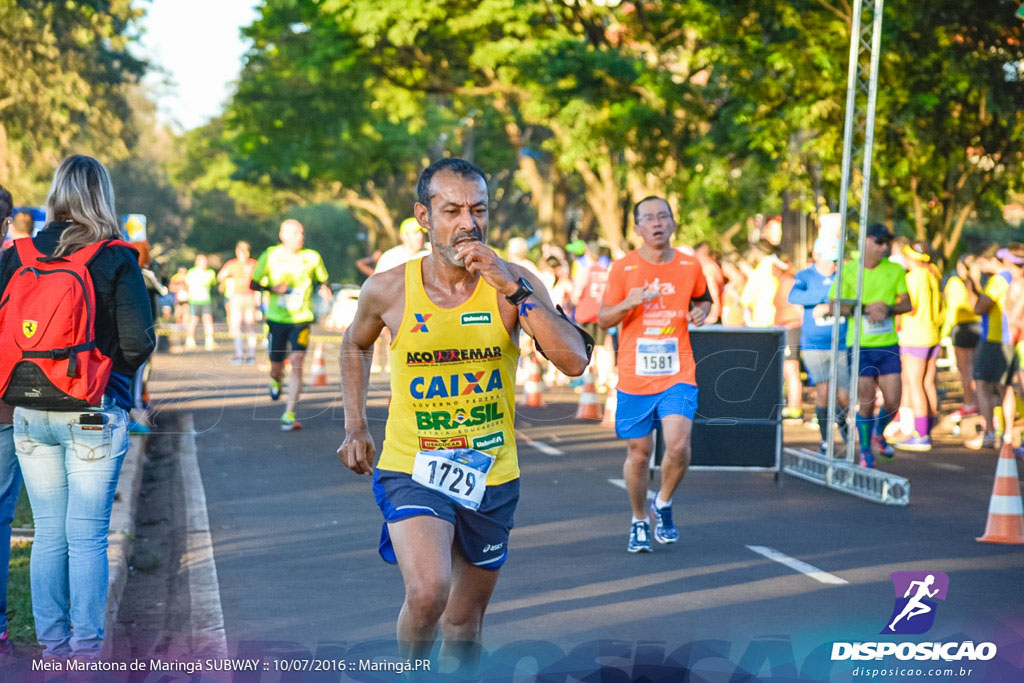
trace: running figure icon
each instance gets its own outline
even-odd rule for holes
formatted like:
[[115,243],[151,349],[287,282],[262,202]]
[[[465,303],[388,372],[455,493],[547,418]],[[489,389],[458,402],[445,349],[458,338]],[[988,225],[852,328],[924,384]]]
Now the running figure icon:
[[[939,592],[939,587],[932,591],[928,590],[935,582],[934,574],[928,574],[924,580],[911,582],[903,597],[906,598],[910,597],[904,608],[894,620],[888,626],[889,630],[895,632],[895,625],[904,618],[908,621],[913,617],[931,612],[933,608],[929,605],[922,602],[923,598],[934,598]],[[913,597],[909,596],[916,588],[916,592]]]

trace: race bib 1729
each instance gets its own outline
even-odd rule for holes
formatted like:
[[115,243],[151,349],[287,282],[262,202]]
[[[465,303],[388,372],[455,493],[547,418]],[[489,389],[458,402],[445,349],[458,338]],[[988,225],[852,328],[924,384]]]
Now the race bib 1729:
[[415,457],[412,476],[413,480],[450,498],[464,507],[474,510],[478,509],[486,489],[487,476],[496,458],[471,448],[419,451]]

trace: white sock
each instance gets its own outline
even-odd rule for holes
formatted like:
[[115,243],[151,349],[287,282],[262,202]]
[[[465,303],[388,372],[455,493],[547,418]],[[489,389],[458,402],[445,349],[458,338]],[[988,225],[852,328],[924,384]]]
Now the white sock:
[[632,523],[643,522],[644,522],[648,521],[646,517],[644,518],[638,518],[634,516],[633,518],[632,516]]
[[672,504],[671,500],[665,502],[660,499],[660,494],[655,499],[655,503],[656,509],[662,509],[666,507],[670,507]]

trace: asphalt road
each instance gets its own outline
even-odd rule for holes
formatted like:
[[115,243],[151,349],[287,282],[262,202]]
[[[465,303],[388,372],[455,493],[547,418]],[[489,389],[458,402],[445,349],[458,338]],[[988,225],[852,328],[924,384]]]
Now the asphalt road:
[[[609,429],[574,419],[576,395],[564,389],[548,396],[548,409],[521,409],[516,421],[523,484],[510,551],[485,621],[485,677],[499,680],[546,670],[557,680],[605,667],[607,680],[678,680],[684,664],[700,675],[691,680],[857,680],[850,671],[866,662],[828,662],[832,641],[878,641],[895,603],[891,571],[946,572],[950,587],[928,634],[902,637],[914,641],[992,641],[1000,650],[993,661],[942,665],[972,669],[966,680],[1024,680],[1024,552],[1021,547],[975,543],[984,528],[997,454],[968,452],[949,441],[928,454],[902,454],[887,468],[912,480],[911,504],[906,509],[881,506],[783,475],[780,482],[764,472],[689,472],[674,501],[681,542],[646,555],[626,554],[630,515],[624,491],[609,480],[620,479],[624,448]],[[278,429],[281,406],[266,395],[266,373],[255,366],[232,367],[227,351],[156,356],[152,390],[160,410],[191,413],[209,518],[225,632],[232,653],[253,655],[270,651],[340,658],[394,654],[394,623],[404,594],[398,569],[382,562],[375,551],[381,524],[368,479],[345,470],[334,454],[343,437],[336,348],[328,346],[329,387],[310,389],[296,411],[305,428],[285,434]],[[383,376],[375,375],[368,410],[377,444],[382,440],[388,392]],[[771,548],[843,581],[827,584],[751,550],[750,546]],[[812,441],[817,433],[801,426],[786,429],[787,443]]]

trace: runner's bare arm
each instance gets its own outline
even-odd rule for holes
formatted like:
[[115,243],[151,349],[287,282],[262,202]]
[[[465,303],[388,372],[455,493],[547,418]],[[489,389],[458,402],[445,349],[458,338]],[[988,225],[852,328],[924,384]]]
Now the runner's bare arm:
[[636,287],[631,289],[624,300],[615,305],[610,306],[603,303],[598,314],[598,324],[603,330],[618,325],[628,314],[631,311],[643,303],[646,293],[645,289],[640,287]]
[[341,380],[345,425],[345,438],[337,452],[344,465],[358,474],[372,474],[376,448],[367,426],[366,401],[374,344],[384,327],[384,318],[389,302],[394,303],[394,277],[386,277],[382,275],[369,278],[361,290],[357,310],[352,323],[345,332],[341,347]]
[[[578,376],[584,373],[589,363],[589,359],[582,337],[574,324],[559,314],[551,300],[548,291],[536,275],[521,267],[513,266],[516,270],[516,283],[519,276],[529,281],[535,292],[526,303],[537,303],[536,307],[528,310],[526,315],[519,315],[519,324],[537,343],[543,350],[544,355],[563,373],[570,376]],[[501,300],[500,305],[515,308],[512,304]]]
[[895,303],[892,308],[892,315],[898,315],[908,313],[914,308],[910,298],[909,293],[904,293],[898,295]]
[[[479,274],[489,284],[497,289],[500,295],[498,302],[503,315],[514,313],[518,318],[519,325],[542,347],[547,358],[564,374],[577,377],[584,372],[589,362],[582,336],[571,322],[560,315],[552,303],[545,287],[536,276],[525,268],[509,263],[500,257],[491,249],[479,242],[464,242],[457,245],[457,255],[463,259],[467,270]],[[519,278],[527,279],[534,291],[522,306],[517,307],[504,299],[517,291]]]

